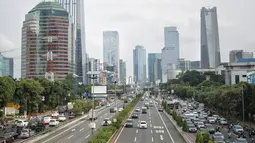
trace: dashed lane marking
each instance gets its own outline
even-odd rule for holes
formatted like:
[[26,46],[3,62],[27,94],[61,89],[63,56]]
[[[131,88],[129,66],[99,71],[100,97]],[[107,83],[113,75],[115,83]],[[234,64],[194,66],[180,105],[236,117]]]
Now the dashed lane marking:
[[74,135],[72,135],[68,137],[68,139],[72,138]]
[[73,129],[71,131],[73,132],[77,129]]
[[154,142],[154,138],[152,136],[152,142]]
[[151,135],[153,133],[152,129],[151,131]]
[[138,133],[138,130],[136,130],[136,133]]
[[163,135],[160,135],[160,139],[163,140],[164,140]]
[[85,139],[87,139],[90,135],[90,134],[86,136]]
[[134,142],[136,142],[136,136],[134,139]]
[[81,131],[85,129],[83,128],[81,129],[79,130]]
[[150,124],[150,127],[152,127],[152,124]]

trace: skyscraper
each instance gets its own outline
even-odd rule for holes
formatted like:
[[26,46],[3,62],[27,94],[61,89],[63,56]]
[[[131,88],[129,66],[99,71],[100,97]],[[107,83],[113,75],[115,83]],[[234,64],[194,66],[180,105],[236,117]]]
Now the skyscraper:
[[120,82],[123,84],[127,83],[126,82],[126,77],[127,79],[126,74],[126,62],[124,62],[121,58],[119,62],[120,66]]
[[13,77],[14,71],[14,62],[13,58],[4,57],[1,53],[0,56],[0,76],[9,76]]
[[[100,71],[100,59],[89,58],[88,62],[89,60],[88,65],[88,71],[95,72],[96,71]],[[89,79],[89,80],[88,84],[92,84],[93,83],[93,79]],[[97,78],[96,80],[95,78],[95,83],[99,83],[99,78]]]
[[133,51],[133,58],[134,74],[135,82],[142,84],[145,82],[146,82],[146,50],[143,46],[137,45]]
[[202,69],[215,68],[220,65],[221,61],[220,53],[219,36],[218,30],[217,11],[217,7],[209,8],[202,7],[201,12],[201,61],[201,67]]
[[180,57],[179,40],[179,32],[177,31],[177,27],[165,27],[164,30],[164,35],[165,41],[164,39],[165,44],[165,48],[166,47],[170,50],[168,54],[169,54],[168,57],[167,62],[173,64],[178,65],[178,60]]
[[50,72],[50,79],[54,80],[63,80],[69,74],[74,74],[74,51],[72,35],[73,26],[70,18],[67,11],[62,7],[59,3],[50,1],[43,1],[37,5],[31,10],[26,14],[22,29],[21,62],[21,78],[48,78]]
[[103,61],[104,67],[106,70],[108,66],[113,66],[115,74],[115,78],[119,79],[119,35],[117,31],[104,31],[103,34]]
[[161,53],[148,53],[148,73],[149,81],[154,83],[155,81],[155,74],[157,69],[155,69],[155,61],[156,63],[157,59],[161,59]]
[[73,37],[75,40],[75,74],[79,76],[78,79],[80,82],[84,82],[86,84],[87,79],[87,75],[86,74],[88,70],[87,71],[87,66],[86,66],[88,61],[86,59],[86,53],[85,36],[85,32],[84,7],[84,0],[57,0],[68,12],[72,19],[73,26],[74,30],[73,31]]

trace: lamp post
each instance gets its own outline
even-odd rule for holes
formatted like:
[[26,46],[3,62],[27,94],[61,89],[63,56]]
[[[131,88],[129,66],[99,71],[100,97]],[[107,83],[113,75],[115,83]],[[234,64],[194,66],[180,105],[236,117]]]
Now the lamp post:
[[92,107],[91,112],[92,110],[92,117],[90,126],[91,130],[92,142],[93,143],[94,131],[95,127],[96,129],[96,124],[94,122],[94,105],[95,101],[94,96],[94,91],[95,79],[97,79],[97,75],[101,74],[100,73],[99,71],[95,72],[91,72],[91,71],[86,74],[91,76],[89,78],[93,80],[92,86],[91,90],[92,89],[91,93],[92,101]]

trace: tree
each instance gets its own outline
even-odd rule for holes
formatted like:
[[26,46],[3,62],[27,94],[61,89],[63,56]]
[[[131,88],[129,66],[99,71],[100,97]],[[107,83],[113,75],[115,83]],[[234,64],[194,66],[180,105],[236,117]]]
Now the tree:
[[195,143],[204,143],[203,140],[203,135],[201,133],[197,133],[197,134],[196,138]]
[[178,79],[180,80],[186,83],[187,83],[192,86],[196,86],[201,83],[201,82],[205,80],[205,75],[201,74],[200,73],[200,72],[194,70],[192,71],[187,71]]
[[211,139],[210,135],[211,136],[209,132],[207,130],[206,132],[203,136],[203,142],[207,142]]
[[0,77],[0,104],[1,108],[6,106],[7,103],[12,100],[13,96],[15,92],[16,86],[15,81],[11,78],[7,76],[3,76],[5,77]]
[[44,89],[39,82],[39,81],[31,79],[33,80],[31,80],[24,79],[20,81],[18,85],[18,91],[17,91],[19,98],[23,103],[22,105],[24,106],[24,110],[27,110],[28,113],[38,112],[39,107],[38,107],[39,105],[42,101],[42,96],[41,96],[44,90]]

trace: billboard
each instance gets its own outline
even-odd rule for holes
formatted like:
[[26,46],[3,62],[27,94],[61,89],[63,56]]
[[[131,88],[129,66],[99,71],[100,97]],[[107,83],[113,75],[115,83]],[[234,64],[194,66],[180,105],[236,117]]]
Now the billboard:
[[106,94],[107,92],[107,86],[92,86],[91,89],[91,93],[96,94]]

